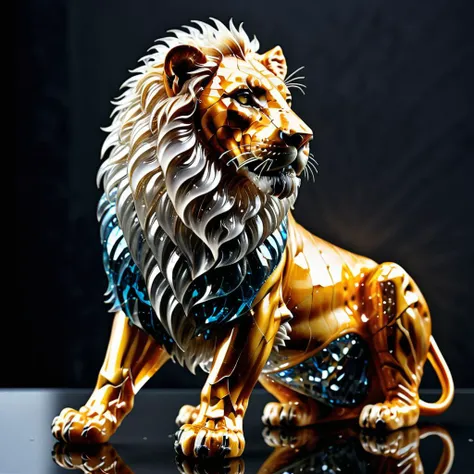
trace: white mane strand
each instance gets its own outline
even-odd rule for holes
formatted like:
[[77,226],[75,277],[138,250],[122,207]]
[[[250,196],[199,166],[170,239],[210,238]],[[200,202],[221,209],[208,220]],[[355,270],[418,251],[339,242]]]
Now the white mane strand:
[[[208,351],[199,350],[196,340],[196,322],[189,315],[192,308],[209,298],[215,298],[212,292],[197,300],[188,289],[201,275],[210,275],[221,267],[233,265],[245,269],[247,256],[275,230],[287,214],[296,197],[281,199],[262,193],[244,177],[227,167],[201,145],[194,124],[197,99],[201,90],[217,69],[224,54],[243,58],[258,51],[258,40],[250,40],[241,25],[238,29],[231,22],[229,28],[214,19],[215,26],[196,21],[199,28],[187,27],[183,30],[171,30],[173,35],[160,40],[142,60],[143,64],[133,71],[134,75],[121,86],[126,90],[115,102],[112,124],[105,129],[108,135],[102,148],[103,162],[97,177],[109,200],[115,200],[118,220],[132,257],[145,279],[150,300],[160,322],[177,344],[175,357],[192,370],[198,365],[206,365],[215,342],[209,340]],[[168,98],[163,81],[163,64],[169,49],[181,45],[192,45],[204,52],[208,62],[193,74],[176,96]]]

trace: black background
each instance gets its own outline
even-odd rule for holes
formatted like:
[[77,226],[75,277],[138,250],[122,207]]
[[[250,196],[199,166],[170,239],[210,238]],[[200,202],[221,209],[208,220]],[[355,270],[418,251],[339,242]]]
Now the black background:
[[[316,182],[303,184],[295,214],[298,220],[316,234],[335,243],[378,260],[398,262],[416,279],[431,306],[434,334],[450,366],[458,387],[474,386],[473,275],[474,254],[473,143],[474,131],[472,2],[459,0],[401,1],[205,1],[116,0],[110,1],[30,0],[17,9],[15,60],[16,230],[15,235],[16,301],[14,314],[3,316],[13,323],[13,333],[4,329],[2,341],[15,344],[15,369],[2,374],[0,386],[92,387],[105,352],[112,317],[102,302],[106,284],[94,208],[101,193],[95,186],[101,141],[106,137],[99,127],[106,126],[118,88],[150,46],[169,29],[213,16],[227,22],[230,17],[245,24],[248,34],[258,36],[263,51],[280,43],[291,70],[305,64],[307,96],[296,95],[294,108],[314,130],[313,150],[321,166]],[[199,386],[204,376],[192,377],[177,365],[167,364],[149,384],[155,387]],[[436,380],[429,372],[423,386],[436,386]]]

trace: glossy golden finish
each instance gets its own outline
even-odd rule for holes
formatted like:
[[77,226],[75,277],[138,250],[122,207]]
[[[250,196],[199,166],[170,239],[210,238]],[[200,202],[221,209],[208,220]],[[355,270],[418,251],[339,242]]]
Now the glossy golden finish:
[[[280,404],[270,404],[264,412],[264,422],[274,426],[289,423],[288,414],[292,412],[291,424],[302,426],[319,421],[360,416],[360,425],[366,428],[384,427],[389,430],[415,425],[421,412],[429,415],[443,412],[451,402],[454,390],[451,375],[431,335],[431,322],[428,307],[418,287],[403,269],[395,263],[377,264],[371,260],[346,251],[312,235],[290,218],[287,261],[284,272],[282,294],[287,307],[293,316],[290,337],[283,349],[269,359],[272,363],[266,373],[275,372],[294,365],[310,357],[343,334],[357,333],[371,345],[372,358],[370,389],[365,406],[354,408],[337,408],[330,410],[314,401],[295,393],[262,376],[262,385],[278,398]],[[427,356],[441,380],[443,395],[435,405],[419,401],[418,390]]]
[[[382,473],[404,474],[425,472],[419,450],[422,440],[434,435],[441,439],[443,446],[434,474],[446,474],[451,472],[454,458],[454,444],[447,430],[437,425],[410,428],[389,433],[385,435],[365,433],[360,433],[356,426],[336,424],[318,428],[310,427],[289,431],[266,428],[263,433],[264,440],[273,450],[258,470],[258,474],[272,474],[282,472],[320,472],[331,457],[326,453],[343,452],[346,448],[347,454],[340,461],[339,469],[353,469],[353,472]],[[76,469],[88,474],[133,474],[132,470],[120,456],[116,449],[110,443],[87,449],[57,443],[52,452],[53,461],[60,467],[68,470]],[[210,461],[188,458],[176,459],[178,472],[189,474],[200,472],[209,472],[233,474],[242,474],[246,472],[243,458]],[[356,448],[347,451],[347,445]]]
[[[281,290],[271,287],[280,300],[275,305],[279,307],[279,314],[292,315],[290,338],[270,359],[276,362],[260,376],[260,383],[280,401],[268,404],[263,415],[264,423],[274,426],[286,425],[307,426],[320,421],[329,421],[360,417],[360,425],[366,428],[384,427],[389,430],[415,425],[420,413],[437,414],[447,408],[453,397],[453,385],[449,371],[431,335],[431,321],[426,303],[419,289],[403,269],[394,263],[377,264],[371,260],[348,252],[312,235],[296,223],[290,215],[290,228],[287,251],[287,258],[281,277]],[[370,344],[373,356],[370,374],[370,389],[365,405],[347,408],[331,408],[271,380],[267,375],[295,365],[315,354],[335,339],[346,333],[357,333]],[[418,391],[424,364],[428,356],[440,377],[444,394],[437,404],[427,404],[419,400]],[[196,414],[188,406],[186,412],[191,420]],[[273,319],[270,311],[265,318]]]
[[150,337],[137,328],[131,325],[126,317],[122,312],[118,312],[115,316],[105,360],[99,374],[95,389],[86,404],[77,411],[71,408],[65,408],[52,422],[52,433],[58,439],[67,443],[104,443],[110,438],[133,407],[135,395],[146,382],[169,358],[167,352]]
[[[203,47],[205,35],[177,36],[170,47],[141,68],[142,74],[125,93],[104,149],[114,148],[101,171],[109,192],[119,192],[116,208],[128,248],[137,262],[148,289],[151,303],[161,302],[154,315],[175,342],[169,350],[173,357],[192,367],[212,365],[197,408],[187,405],[179,412],[175,449],[180,455],[200,457],[238,457],[244,451],[243,420],[251,393],[257,381],[278,399],[266,407],[262,421],[274,427],[282,425],[302,427],[319,422],[359,417],[360,427],[393,430],[414,425],[420,414],[437,414],[449,407],[454,392],[451,374],[432,337],[430,313],[421,292],[406,272],[397,263],[378,263],[335,246],[309,233],[288,214],[288,237],[282,259],[253,300],[251,310],[239,316],[235,323],[212,328],[207,339],[200,335],[182,300],[196,275],[246,256],[278,229],[296,199],[301,176],[308,162],[312,131],[291,108],[290,81],[284,82],[287,68],[281,47],[259,55],[243,34],[218,24],[219,31],[204,28],[217,44]],[[169,357],[166,351],[118,313],[115,320],[107,355],[92,397],[79,411],[65,408],[53,423],[53,434],[60,440],[78,443],[106,442],[132,407],[135,394]],[[335,409],[275,382],[270,376],[304,361],[344,334],[358,334],[370,347],[369,392],[361,405]],[[427,358],[433,364],[444,391],[438,403],[430,404],[420,401],[418,390]],[[160,300],[171,287],[173,312]],[[168,243],[157,251],[158,242]]]
[[[411,426],[417,422],[420,413],[437,414],[447,408],[453,397],[453,385],[449,371],[431,335],[431,321],[426,303],[417,286],[401,267],[393,263],[377,264],[371,260],[346,251],[312,235],[296,223],[290,215],[289,236],[286,259],[280,273],[261,292],[272,296],[275,300],[272,306],[256,305],[254,318],[258,326],[291,318],[291,332],[285,346],[270,355],[270,360],[276,361],[271,372],[266,368],[259,378],[262,385],[278,399],[279,403],[272,402],[264,409],[263,422],[272,426],[307,426],[315,423],[360,417],[360,425],[365,428],[383,428],[390,430]],[[293,366],[315,354],[335,339],[346,333],[357,333],[371,345],[373,358],[370,370],[370,390],[364,404],[356,407],[331,408],[271,380],[267,374]],[[254,380],[256,367],[249,356],[257,356],[252,347],[250,352],[244,352],[239,345],[227,338],[221,344],[209,380],[218,379],[226,388],[222,390],[209,381],[203,391],[204,400],[208,399],[212,386],[218,407],[225,407],[221,400],[232,394],[234,379],[238,389],[247,380]],[[443,389],[442,399],[437,404],[427,404],[419,400],[418,391],[424,364],[428,355],[440,377]],[[210,415],[203,415],[204,411],[212,412],[207,403],[200,408],[201,418],[196,417],[197,410],[187,405],[180,413],[177,422],[193,422],[183,428],[193,433],[188,443],[179,438],[178,443],[186,445],[185,455],[199,455],[196,439],[197,430],[204,426]],[[228,372],[227,365],[234,366],[235,360],[230,356],[237,357],[249,375],[243,378],[240,372]],[[228,413],[233,413],[235,407],[228,403]],[[232,331],[249,331],[244,327],[240,326]],[[226,368],[216,369],[216,363]],[[229,426],[221,425],[224,432]],[[233,349],[229,355],[228,346]]]

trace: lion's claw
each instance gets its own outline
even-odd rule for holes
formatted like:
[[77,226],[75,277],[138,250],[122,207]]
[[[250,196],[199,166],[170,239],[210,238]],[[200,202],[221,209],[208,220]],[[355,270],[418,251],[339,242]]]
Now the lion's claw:
[[235,431],[224,427],[214,428],[208,426],[204,423],[199,424],[187,424],[182,426],[180,430],[176,433],[174,446],[177,454],[181,456],[204,459],[222,457],[220,458],[239,457],[243,452],[245,443],[242,431]]
[[274,427],[285,426],[289,427],[294,426],[306,426],[310,425],[316,421],[316,413],[312,405],[310,406],[304,403],[298,401],[296,402],[281,403],[273,402],[269,403],[265,406],[262,421],[265,425]]
[[379,431],[377,432],[393,431],[405,427],[413,426],[418,421],[419,415],[419,407],[416,405],[408,405],[395,399],[394,401],[388,401],[371,405],[366,405],[362,410],[359,417],[359,424],[362,428]]

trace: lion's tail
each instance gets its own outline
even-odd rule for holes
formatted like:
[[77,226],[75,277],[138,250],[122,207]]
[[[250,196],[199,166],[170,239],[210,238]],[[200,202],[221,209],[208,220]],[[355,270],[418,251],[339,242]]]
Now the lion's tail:
[[454,396],[454,385],[452,376],[445,360],[441,353],[441,352],[435,341],[433,335],[430,338],[430,347],[428,355],[428,359],[436,372],[442,388],[442,393],[440,398],[436,402],[430,403],[419,400],[420,413],[427,416],[442,414],[450,405]]

